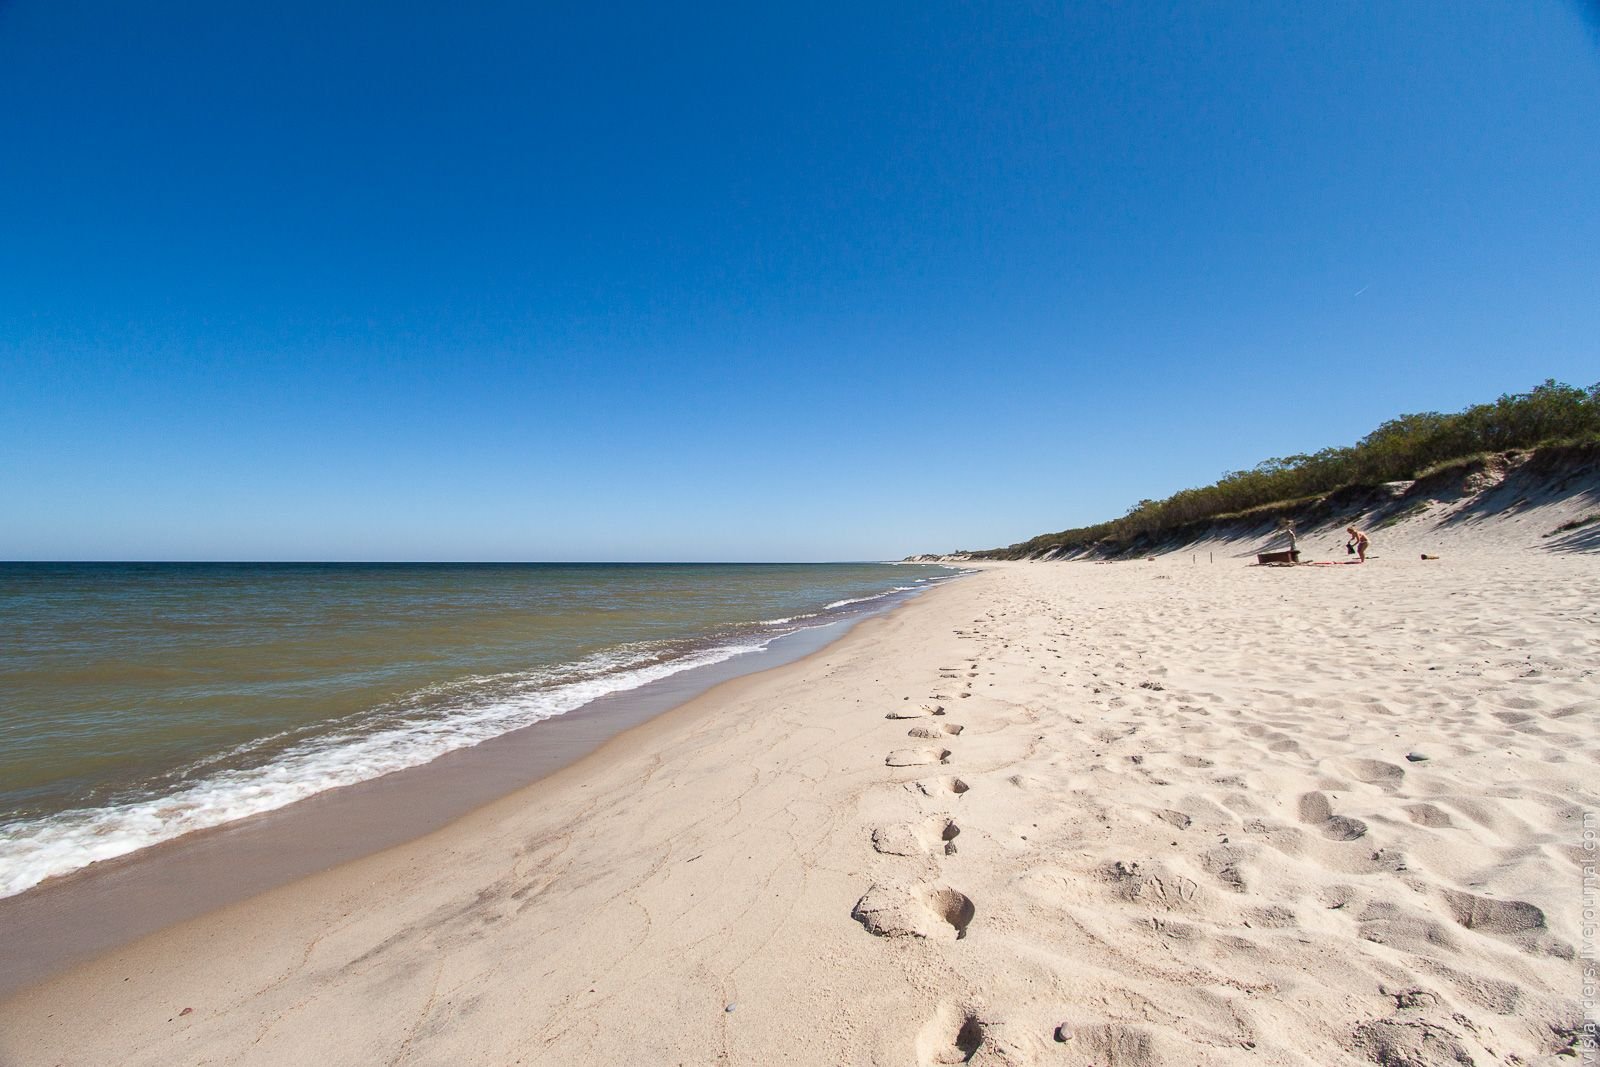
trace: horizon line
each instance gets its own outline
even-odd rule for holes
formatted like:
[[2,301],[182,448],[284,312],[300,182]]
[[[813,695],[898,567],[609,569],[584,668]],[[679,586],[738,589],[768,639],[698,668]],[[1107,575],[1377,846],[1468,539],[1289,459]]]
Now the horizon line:
[[877,563],[900,564],[906,559],[768,560],[459,560],[439,559],[108,559],[102,559],[0,559],[0,566],[21,565],[76,565],[93,564],[112,565],[131,564],[154,565],[322,565],[399,566],[414,565],[487,566],[546,566],[561,565],[584,566],[688,566],[705,565],[730,566],[809,565],[863,564]]

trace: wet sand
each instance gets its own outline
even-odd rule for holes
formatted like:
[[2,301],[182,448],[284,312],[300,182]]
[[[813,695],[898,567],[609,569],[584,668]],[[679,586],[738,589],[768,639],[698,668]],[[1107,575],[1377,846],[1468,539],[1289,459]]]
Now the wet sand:
[[1600,795],[1600,559],[1483,540],[1474,551],[1427,563],[1389,538],[1367,566],[1271,569],[1183,554],[1146,563],[1001,565],[934,591],[799,662],[729,682],[608,742],[575,764],[426,836],[183,922],[92,960],[0,1004],[0,1063],[195,1063],[1286,1064],[1572,1062],[1582,1027],[1583,875]]
[[313,874],[424,836],[478,808],[574,764],[616,736],[727,681],[802,658],[838,639],[876,610],[779,638],[765,649],[684,672],[596,700],[578,710],[445,755],[425,765],[323,793],[278,810],[187,835],[73,872],[21,895],[0,899],[0,929],[6,932],[0,955],[0,998],[42,980],[70,966],[170,926]]

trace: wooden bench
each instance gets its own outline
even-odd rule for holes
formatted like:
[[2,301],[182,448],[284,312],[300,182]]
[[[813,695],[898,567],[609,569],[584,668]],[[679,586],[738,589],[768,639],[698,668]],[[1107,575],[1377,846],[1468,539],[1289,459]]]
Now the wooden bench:
[[1300,554],[1298,550],[1285,551],[1258,553],[1257,558],[1258,565],[1291,565],[1300,563]]

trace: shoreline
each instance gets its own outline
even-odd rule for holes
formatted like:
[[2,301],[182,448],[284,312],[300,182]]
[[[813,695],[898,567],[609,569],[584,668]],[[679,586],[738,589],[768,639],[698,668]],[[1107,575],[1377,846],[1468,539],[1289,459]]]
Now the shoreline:
[[1490,550],[1437,564],[1395,557],[1358,568],[1255,568],[1166,558],[1124,567],[998,564],[870,620],[811,657],[730,681],[606,742],[590,756],[433,833],[167,928],[0,1001],[0,1061],[11,1067],[59,1063],[487,1063],[1106,1064],[1560,1062],[1583,1048],[1581,873],[1600,751],[1600,558]]
[[441,755],[429,762],[312,795],[279,808],[180,835],[60,875],[0,901],[0,928],[7,931],[4,966],[0,968],[0,1001],[50,977],[138,939],[309,876],[417,840],[589,758],[615,738],[735,680],[779,668],[825,650],[862,623],[898,609],[947,583],[941,581],[921,590],[892,596],[858,613],[775,637],[766,647],[598,697],[580,708]]

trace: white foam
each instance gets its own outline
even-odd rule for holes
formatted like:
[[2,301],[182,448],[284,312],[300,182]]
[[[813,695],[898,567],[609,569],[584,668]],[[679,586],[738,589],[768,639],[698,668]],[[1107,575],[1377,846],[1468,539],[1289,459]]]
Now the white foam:
[[835,601],[826,605],[824,610],[835,610],[849,605],[868,602],[889,594],[884,593],[866,597],[850,598]]
[[[0,897],[15,895],[49,878],[191,832],[276,809],[324,791],[427,763],[450,751],[470,747],[510,731],[570,712],[606,694],[623,691],[690,669],[719,662],[766,647],[773,637],[713,648],[663,663],[646,647],[628,647],[594,655],[563,670],[475,679],[422,691],[408,702],[416,710],[378,729],[363,733],[355,722],[348,729],[297,743],[263,766],[218,771],[166,796],[71,811],[0,825]],[[442,714],[436,710],[440,696],[459,699]]]
[[816,618],[822,613],[812,612],[789,617],[784,617],[766,620],[760,620],[759,624],[767,626],[777,626],[790,624],[808,619]]
[[897,586],[883,592],[863,597],[843,599],[827,604],[823,610],[830,611],[854,604],[869,602],[886,597],[898,592],[914,591],[915,586]]

